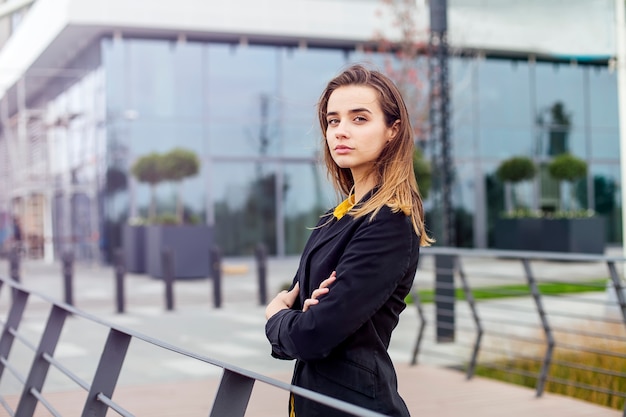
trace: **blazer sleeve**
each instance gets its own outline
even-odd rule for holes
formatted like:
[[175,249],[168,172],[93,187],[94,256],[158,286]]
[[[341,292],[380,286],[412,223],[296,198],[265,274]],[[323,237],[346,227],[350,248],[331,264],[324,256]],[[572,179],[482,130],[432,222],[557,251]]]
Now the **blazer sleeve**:
[[381,210],[373,221],[366,219],[355,233],[342,254],[336,267],[337,279],[331,286],[329,293],[321,298],[319,303],[304,312],[286,308],[269,319],[266,325],[266,334],[272,345],[272,355],[279,358],[288,359],[294,358],[306,361],[324,358],[339,344],[356,331],[378,311],[392,295],[402,278],[408,270],[413,248],[412,239],[416,238],[409,218],[401,213],[393,213],[385,206],[385,210]]

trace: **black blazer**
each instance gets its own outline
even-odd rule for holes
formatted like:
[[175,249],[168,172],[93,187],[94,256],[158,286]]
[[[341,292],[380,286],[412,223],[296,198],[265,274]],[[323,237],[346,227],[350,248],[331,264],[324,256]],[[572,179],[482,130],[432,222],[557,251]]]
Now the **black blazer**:
[[[273,356],[282,359],[296,359],[292,384],[353,403],[390,416],[409,416],[407,408],[397,391],[397,377],[387,350],[392,333],[405,306],[404,300],[413,283],[419,256],[419,237],[415,234],[409,217],[400,212],[394,213],[385,205],[371,222],[368,215],[357,219],[347,215],[338,220],[331,215],[323,217],[306,244],[292,286],[299,282],[300,294],[292,308],[283,310],[271,317],[266,324],[266,336],[271,343]],[[296,417],[319,416],[327,417],[347,415],[296,396],[295,401]],[[320,298],[319,304],[313,306],[306,312],[301,311],[303,302],[335,269],[338,277],[330,287],[330,292]]]

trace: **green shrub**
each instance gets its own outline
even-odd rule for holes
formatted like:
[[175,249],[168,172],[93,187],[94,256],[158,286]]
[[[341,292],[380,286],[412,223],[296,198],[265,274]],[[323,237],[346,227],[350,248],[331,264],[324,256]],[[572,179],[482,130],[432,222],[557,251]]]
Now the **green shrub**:
[[507,159],[500,164],[496,172],[497,177],[504,182],[518,183],[519,182],[533,179],[537,173],[537,169],[534,163],[529,157],[518,156]]

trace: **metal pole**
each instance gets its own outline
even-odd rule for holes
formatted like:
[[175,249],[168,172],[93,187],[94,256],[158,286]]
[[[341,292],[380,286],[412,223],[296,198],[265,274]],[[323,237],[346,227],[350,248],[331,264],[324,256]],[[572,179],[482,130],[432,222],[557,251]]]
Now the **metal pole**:
[[615,0],[616,32],[616,64],[618,87],[618,101],[619,121],[620,143],[620,162],[622,206],[622,245],[624,256],[626,258],[626,195],[625,191],[626,183],[626,21],[624,0]]
[[215,246],[211,249],[210,254],[211,275],[213,282],[213,286],[214,308],[220,308],[222,303],[221,284],[221,252],[219,247]]
[[431,138],[436,171],[438,171],[441,212],[441,236],[440,243],[445,246],[456,246],[454,214],[452,204],[453,171],[452,150],[450,138],[450,116],[448,70],[448,61],[449,49],[447,39],[447,0],[430,0],[430,7],[429,69],[430,89],[430,107],[429,111]]
[[122,249],[118,248],[115,252],[115,275],[116,297],[116,313],[125,313],[125,298],[124,277],[126,272],[124,254]]
[[162,274],[165,285],[166,310],[170,311],[174,309],[173,285],[174,277],[173,267],[174,261],[173,251],[169,248],[165,248],[162,252]]
[[259,291],[259,302],[262,306],[267,304],[267,285],[266,281],[267,263],[267,247],[262,243],[257,246],[256,254],[257,264],[258,277]]
[[62,257],[62,269],[64,284],[65,303],[74,306],[73,297],[73,266],[74,258],[73,253],[69,252],[65,252]]

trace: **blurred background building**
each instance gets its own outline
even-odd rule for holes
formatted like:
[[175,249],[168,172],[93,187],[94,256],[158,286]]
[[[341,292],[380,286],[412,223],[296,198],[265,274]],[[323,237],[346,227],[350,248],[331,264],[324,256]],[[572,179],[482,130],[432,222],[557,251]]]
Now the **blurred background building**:
[[[370,62],[384,70],[398,58],[380,45],[403,36],[389,1],[369,0],[7,0],[0,3],[0,244],[7,239],[13,214],[20,218],[29,254],[52,260],[71,248],[79,259],[106,260],[121,243],[121,226],[134,218],[147,216],[151,187],[136,181],[129,172],[137,157],[178,147],[194,150],[201,159],[200,174],[186,181],[182,190],[186,218],[214,226],[216,243],[229,255],[250,255],[259,241],[266,243],[272,255],[298,254],[321,213],[337,201],[317,157],[321,139],[314,106],[325,83],[350,62]],[[588,162],[588,176],[575,184],[579,207],[593,210],[607,219],[607,243],[622,243],[617,79],[611,64],[615,55],[614,0],[448,0],[449,66],[456,245],[472,247],[491,247],[493,222],[504,208],[504,190],[494,173],[500,162],[514,155],[526,155],[539,162],[564,149]],[[517,199],[549,209],[560,196],[540,179],[517,188]],[[417,45],[428,40],[428,8],[425,0],[417,0],[413,21]],[[174,211],[175,185],[160,184],[156,189],[158,212]],[[428,130],[418,113],[416,140],[428,155]],[[427,90],[426,76],[420,69],[413,84]],[[416,68],[426,68],[426,54],[414,59]]]

